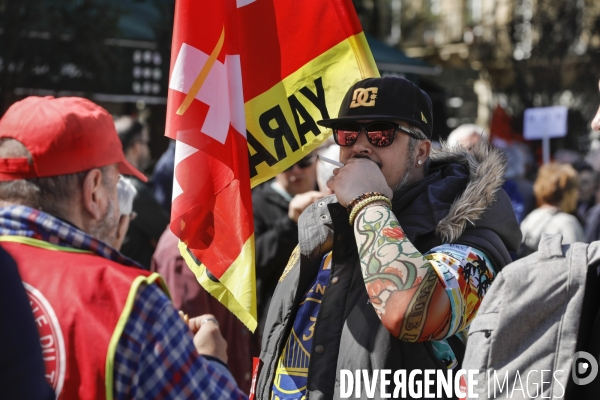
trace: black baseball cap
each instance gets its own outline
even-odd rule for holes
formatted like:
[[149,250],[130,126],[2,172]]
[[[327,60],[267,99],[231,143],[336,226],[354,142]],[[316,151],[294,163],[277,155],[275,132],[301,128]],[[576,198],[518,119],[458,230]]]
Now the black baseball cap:
[[329,127],[336,123],[363,120],[400,120],[405,121],[421,129],[427,138],[431,138],[433,117],[431,100],[427,94],[412,82],[403,78],[388,76],[380,78],[367,78],[356,83],[349,89],[344,98],[337,118],[318,121],[319,125]]

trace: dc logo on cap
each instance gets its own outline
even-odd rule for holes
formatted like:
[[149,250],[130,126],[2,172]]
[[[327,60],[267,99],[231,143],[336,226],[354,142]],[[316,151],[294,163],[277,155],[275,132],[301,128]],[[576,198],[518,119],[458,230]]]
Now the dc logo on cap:
[[351,103],[350,108],[354,108],[362,106],[367,107],[371,107],[375,106],[375,101],[377,97],[378,87],[373,87],[369,88],[356,88],[353,94],[353,99]]

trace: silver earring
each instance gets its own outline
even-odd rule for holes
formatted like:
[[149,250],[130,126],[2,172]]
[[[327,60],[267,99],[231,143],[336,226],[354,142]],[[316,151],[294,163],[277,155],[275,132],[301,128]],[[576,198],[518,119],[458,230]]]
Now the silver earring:
[[418,160],[418,165],[421,165],[423,161],[422,160]]

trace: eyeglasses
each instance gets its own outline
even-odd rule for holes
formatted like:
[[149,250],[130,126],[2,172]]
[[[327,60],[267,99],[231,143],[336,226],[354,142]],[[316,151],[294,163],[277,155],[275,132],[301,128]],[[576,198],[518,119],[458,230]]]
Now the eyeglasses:
[[414,131],[402,125],[395,123],[383,121],[377,121],[368,123],[350,122],[341,122],[337,123],[332,126],[333,134],[335,142],[340,146],[352,146],[356,141],[360,132],[364,129],[369,143],[377,147],[386,147],[392,144],[398,129],[416,139],[422,139],[421,135]]
[[315,161],[315,157],[314,155],[310,155],[310,156],[305,157],[285,170],[285,172],[289,171],[295,166],[297,166],[302,169],[308,168],[309,166],[313,165]]

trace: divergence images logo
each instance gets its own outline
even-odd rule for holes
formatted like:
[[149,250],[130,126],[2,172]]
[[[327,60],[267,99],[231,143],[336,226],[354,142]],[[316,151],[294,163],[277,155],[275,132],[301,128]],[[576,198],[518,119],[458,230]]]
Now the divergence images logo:
[[373,87],[369,88],[356,88],[353,94],[353,99],[351,103],[350,108],[356,108],[362,106],[367,107],[371,107],[375,106],[375,101],[377,97],[378,87]]
[[575,384],[580,385],[586,385],[592,382],[596,377],[598,373],[598,363],[596,359],[589,353],[582,351],[575,353],[573,357],[572,368],[572,376]]

